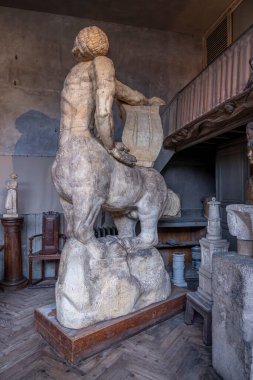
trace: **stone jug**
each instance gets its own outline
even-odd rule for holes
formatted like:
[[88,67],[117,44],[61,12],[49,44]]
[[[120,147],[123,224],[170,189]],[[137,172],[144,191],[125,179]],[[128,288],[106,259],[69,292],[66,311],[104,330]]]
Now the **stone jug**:
[[185,254],[180,252],[177,252],[173,253],[173,284],[179,287],[187,287],[187,284],[184,278],[184,270],[185,266],[184,262],[185,258]]

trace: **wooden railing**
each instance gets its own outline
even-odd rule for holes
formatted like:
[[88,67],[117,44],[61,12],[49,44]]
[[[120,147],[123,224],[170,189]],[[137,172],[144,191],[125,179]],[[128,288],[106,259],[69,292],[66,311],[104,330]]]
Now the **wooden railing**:
[[188,125],[226,101],[234,97],[243,92],[248,80],[250,73],[249,59],[253,56],[253,25],[238,39],[229,47],[213,62],[174,97],[168,106],[166,113],[165,135],[166,137]]

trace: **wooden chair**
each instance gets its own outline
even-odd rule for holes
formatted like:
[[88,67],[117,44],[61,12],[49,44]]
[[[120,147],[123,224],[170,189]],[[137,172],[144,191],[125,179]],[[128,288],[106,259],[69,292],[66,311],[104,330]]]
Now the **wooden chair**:
[[[59,250],[60,239],[63,239],[63,246],[66,241],[66,234],[59,234],[60,217],[59,213],[50,211],[43,214],[42,221],[42,233],[34,235],[29,238],[30,243],[29,256],[29,272],[28,287],[51,287],[55,284],[39,284],[43,281],[51,279],[52,278],[45,277],[45,262],[54,260],[55,264],[55,275],[53,279],[57,280],[58,274],[59,263],[61,252],[60,248]],[[34,261],[41,262],[41,278],[33,282],[33,265]],[[41,249],[35,252],[33,250],[33,240],[41,236],[42,240]]]

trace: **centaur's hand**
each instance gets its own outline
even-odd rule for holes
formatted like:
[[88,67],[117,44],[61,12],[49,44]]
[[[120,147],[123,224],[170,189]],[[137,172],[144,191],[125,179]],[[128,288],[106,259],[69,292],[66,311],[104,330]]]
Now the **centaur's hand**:
[[157,97],[153,97],[149,99],[148,100],[148,105],[155,105],[159,106],[160,105],[165,105],[165,101]]
[[108,150],[108,151],[114,158],[123,163],[129,166],[134,166],[137,160],[136,161],[136,157],[128,153],[126,153],[126,151],[122,149],[123,150],[120,150],[116,147],[111,150]]
[[122,151],[126,153],[129,153],[129,149],[125,146],[123,142],[116,142],[115,144],[116,148],[120,151]]

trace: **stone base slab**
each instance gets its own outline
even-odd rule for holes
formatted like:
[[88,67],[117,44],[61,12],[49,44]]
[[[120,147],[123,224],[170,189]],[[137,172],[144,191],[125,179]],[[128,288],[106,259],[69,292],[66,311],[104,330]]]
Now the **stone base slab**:
[[109,347],[114,344],[156,324],[165,320],[184,310],[186,301],[186,290],[174,287],[171,295],[167,300],[153,304],[134,313],[108,321],[98,323],[95,325],[77,330],[65,328],[60,325],[55,316],[56,315],[55,304],[44,306],[35,310],[35,321],[36,329],[60,356],[63,356],[70,364],[93,355]]
[[3,214],[3,218],[7,219],[6,218],[12,219],[13,218],[17,218],[20,216],[17,214]]

